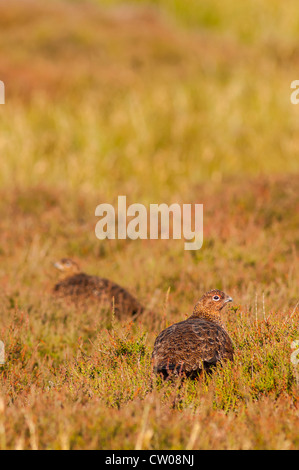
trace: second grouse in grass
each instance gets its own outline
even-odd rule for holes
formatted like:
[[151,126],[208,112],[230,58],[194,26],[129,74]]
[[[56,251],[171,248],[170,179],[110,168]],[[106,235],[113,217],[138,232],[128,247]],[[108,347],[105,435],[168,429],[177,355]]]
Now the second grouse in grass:
[[131,316],[135,317],[143,312],[144,308],[133,295],[132,295],[124,288],[111,280],[88,274],[81,272],[77,263],[71,259],[64,258],[53,265],[63,273],[64,278],[55,285],[53,290],[55,294],[61,297],[67,298],[77,303],[87,301],[95,301],[104,307],[113,308],[117,317],[127,316]]
[[195,306],[192,314],[187,320],[171,325],[160,333],[156,339],[152,356],[155,373],[161,373],[165,379],[171,375],[183,375],[193,378],[204,370],[208,370],[222,361],[227,360],[233,360],[233,344],[221,320],[221,311],[227,303],[232,301],[232,298],[219,290],[215,289],[204,294]]

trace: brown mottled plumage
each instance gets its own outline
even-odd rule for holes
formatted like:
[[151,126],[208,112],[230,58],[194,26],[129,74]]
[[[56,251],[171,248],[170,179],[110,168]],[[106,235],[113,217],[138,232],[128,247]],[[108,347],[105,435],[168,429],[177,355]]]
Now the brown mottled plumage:
[[220,314],[222,308],[233,299],[219,290],[215,289],[204,294],[195,306],[192,314],[187,320],[171,325],[160,333],[156,339],[152,356],[155,373],[161,373],[165,379],[171,375],[183,375],[193,378],[197,376],[203,369],[207,371],[218,363],[225,360],[233,360],[233,344],[221,321]]
[[115,313],[119,318],[123,315],[132,315],[134,317],[143,312],[144,308],[128,291],[114,282],[107,279],[96,276],[86,274],[80,271],[78,264],[74,261],[68,258],[64,258],[53,265],[67,276],[55,285],[53,290],[56,295],[63,297],[68,298],[76,302],[80,302],[88,300],[93,300],[98,302],[105,307],[114,308]]

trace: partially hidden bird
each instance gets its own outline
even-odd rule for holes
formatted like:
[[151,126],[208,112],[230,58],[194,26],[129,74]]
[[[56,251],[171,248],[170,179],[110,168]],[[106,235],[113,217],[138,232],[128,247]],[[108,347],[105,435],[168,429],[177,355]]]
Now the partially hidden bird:
[[152,358],[154,370],[157,374],[161,374],[164,379],[176,376],[195,378],[199,376],[204,370],[209,373],[213,367],[227,360],[233,361],[234,349],[232,341],[224,326],[221,316],[222,310],[233,299],[222,291],[215,289],[204,294],[195,305],[192,315],[185,320],[170,326],[161,332],[156,338],[152,354]]
[[84,302],[90,300],[98,302],[101,306],[113,309],[116,317],[129,316],[136,317],[144,311],[144,308],[134,296],[124,288],[111,280],[82,272],[77,262],[69,258],[64,258],[53,263],[56,268],[63,273],[63,279],[56,283],[53,289],[54,294],[60,297],[66,298],[77,303]]

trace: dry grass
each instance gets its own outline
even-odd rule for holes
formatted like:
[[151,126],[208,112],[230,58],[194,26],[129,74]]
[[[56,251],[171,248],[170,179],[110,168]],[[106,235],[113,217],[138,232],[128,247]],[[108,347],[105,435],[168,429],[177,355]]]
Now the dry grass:
[[111,199],[120,194],[127,194],[140,201],[176,199],[187,190],[189,185],[208,178],[215,185],[225,177],[298,171],[298,159],[294,157],[299,148],[297,106],[290,106],[290,83],[294,78],[293,62],[297,56],[295,40],[276,42],[266,38],[258,44],[245,44],[237,38],[203,29],[190,33],[180,30],[151,10],[130,10],[131,14],[103,10],[93,4],[85,5],[60,2],[42,6],[33,0],[20,1],[12,0],[8,8],[7,2],[0,2],[0,26],[3,33],[0,63],[0,74],[5,83],[8,105],[1,112],[0,120],[2,129],[0,148],[6,159],[2,163],[0,181],[2,185],[12,181],[21,186],[36,185],[45,180],[51,185],[100,190],[102,196]]
[[[178,0],[155,2],[155,9],[127,6],[100,8],[96,2],[52,2],[49,6],[33,0],[0,2],[0,27],[3,34],[0,58],[0,77],[6,84],[6,105],[1,107],[0,243],[0,338],[6,346],[6,364],[0,367],[0,448],[79,449],[298,449],[298,371],[290,361],[292,341],[299,339],[298,316],[299,183],[297,151],[299,146],[297,108],[289,103],[289,84],[295,77],[292,62],[298,54],[295,3],[287,8],[272,0],[262,7],[256,2],[245,2],[242,8],[232,3],[204,2],[202,10]],[[203,380],[173,384],[162,383],[152,375],[150,356],[155,337],[164,326],[186,317],[203,291],[219,287],[233,296],[235,302],[224,318],[236,348],[236,360]],[[204,246],[199,252],[186,252],[181,240],[113,240],[101,242],[95,238],[95,207],[102,202],[114,203],[124,193],[129,203],[204,203]],[[137,324],[116,321],[111,313],[90,306],[80,310],[51,298],[51,288],[57,277],[50,262],[65,255],[77,258],[85,271],[111,278],[127,287],[155,312],[138,320]]]

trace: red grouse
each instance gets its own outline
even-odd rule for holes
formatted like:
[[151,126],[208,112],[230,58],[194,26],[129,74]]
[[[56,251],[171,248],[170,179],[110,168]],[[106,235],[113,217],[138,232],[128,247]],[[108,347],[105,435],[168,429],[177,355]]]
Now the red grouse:
[[99,302],[103,307],[114,308],[115,315],[119,317],[126,315],[130,315],[135,317],[144,311],[144,307],[124,288],[110,280],[81,272],[77,263],[69,258],[64,258],[59,261],[54,263],[55,267],[64,273],[65,277],[55,285],[53,290],[58,296],[67,298],[77,303],[82,301],[91,300]]
[[221,320],[221,310],[233,299],[221,291],[216,289],[204,294],[197,303],[194,308],[192,315],[184,321],[171,325],[160,333],[156,339],[152,355],[154,371],[166,378],[172,375],[194,378],[200,374],[203,370],[209,371],[212,367],[225,360],[229,360],[233,361],[233,344]]

